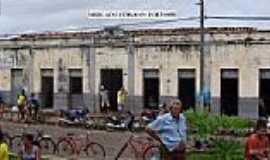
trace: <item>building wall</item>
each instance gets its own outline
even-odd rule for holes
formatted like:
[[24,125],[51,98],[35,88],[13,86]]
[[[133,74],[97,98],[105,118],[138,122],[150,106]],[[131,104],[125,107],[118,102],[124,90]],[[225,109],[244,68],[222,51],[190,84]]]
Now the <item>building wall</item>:
[[[143,71],[145,69],[159,69],[160,93],[160,103],[167,103],[170,98],[174,97],[174,98],[178,96],[178,69],[196,69],[196,77],[199,77],[198,71],[199,69],[199,53],[196,47],[192,46],[155,46],[153,47],[145,47],[137,49],[135,55],[135,73],[136,77],[135,84],[135,95],[140,98],[138,102],[142,107],[143,103]],[[199,80],[200,79],[196,78],[196,85],[199,86]],[[197,92],[199,92],[199,88],[197,88]],[[146,54],[150,52],[152,54]]]
[[251,117],[256,118],[258,111],[258,107],[259,85],[259,68],[269,68],[270,64],[270,57],[269,52],[270,46],[266,44],[261,44],[257,45],[246,45],[248,46],[243,45],[215,46],[211,47],[212,66],[211,87],[211,91],[213,98],[214,103],[218,104],[213,106],[219,112],[220,89],[220,70],[224,68],[235,68],[239,70],[239,115],[246,117]]
[[[162,33],[155,35],[135,35],[132,43],[128,43],[111,37],[113,41],[105,38],[104,42],[97,44],[93,44],[91,38],[77,38],[39,39],[35,40],[27,39],[16,41],[0,41],[0,61],[8,59],[9,63],[1,65],[0,74],[0,90],[5,96],[7,101],[9,101],[11,86],[11,68],[24,68],[24,86],[30,91],[37,93],[41,93],[41,69],[53,69],[54,77],[54,95],[55,99],[54,108],[59,108],[66,107],[68,98],[68,81],[63,84],[59,82],[59,60],[62,59],[65,70],[65,75],[68,76],[68,69],[82,69],[84,105],[90,108],[91,111],[99,111],[98,102],[98,95],[100,83],[100,69],[112,69],[116,68],[123,69],[123,84],[129,93],[128,104],[129,108],[135,112],[141,112],[143,105],[143,69],[158,69],[160,77],[160,103],[167,102],[170,98],[178,96],[178,76],[178,69],[195,69],[196,77],[196,95],[199,96],[200,80],[200,60],[198,40],[199,42],[199,34],[179,34],[164,35]],[[244,32],[242,33],[218,33],[206,35],[207,43],[205,49],[205,75],[206,85],[210,88],[212,99],[212,111],[216,113],[220,113],[220,70],[226,68],[234,68],[239,69],[239,116],[256,118],[258,115],[258,97],[259,93],[258,89],[259,71],[260,68],[270,68],[270,45],[269,40],[270,34],[261,32],[249,33]],[[58,91],[61,85],[65,87],[64,92]]]

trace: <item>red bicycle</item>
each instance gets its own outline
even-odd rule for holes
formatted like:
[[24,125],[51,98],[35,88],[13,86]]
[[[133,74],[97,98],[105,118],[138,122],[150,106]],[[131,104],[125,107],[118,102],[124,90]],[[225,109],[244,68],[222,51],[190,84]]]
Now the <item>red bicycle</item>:
[[153,160],[151,159],[160,160],[162,156],[161,152],[162,153],[160,149],[160,146],[158,145],[150,145],[152,146],[148,146],[144,151],[143,156],[143,160]]
[[[126,149],[130,146],[133,153],[134,154],[132,158],[138,159],[142,159],[143,158],[143,154],[147,148],[153,144],[153,139],[148,137],[137,136],[131,135],[127,141],[121,148],[117,154],[114,159],[117,160],[121,157]],[[133,155],[128,155],[131,156]]]
[[86,134],[86,136],[81,135],[81,136],[76,135],[72,133],[70,133],[65,137],[59,140],[57,144],[57,151],[60,156],[70,156],[75,154],[83,158],[83,157],[87,157],[88,159],[99,160],[104,160],[106,156],[104,147],[100,144],[95,142],[92,142],[90,139],[89,133]]

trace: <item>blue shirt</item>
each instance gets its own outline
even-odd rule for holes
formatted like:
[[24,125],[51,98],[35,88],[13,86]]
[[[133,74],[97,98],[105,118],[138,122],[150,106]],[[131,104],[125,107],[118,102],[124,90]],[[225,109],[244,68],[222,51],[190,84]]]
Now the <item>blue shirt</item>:
[[186,120],[183,114],[180,114],[179,119],[176,119],[172,117],[171,113],[168,113],[161,116],[160,116],[154,121],[148,125],[149,128],[157,132],[162,142],[167,148],[169,151],[173,151],[181,142],[186,142],[186,132],[187,128],[186,124]]

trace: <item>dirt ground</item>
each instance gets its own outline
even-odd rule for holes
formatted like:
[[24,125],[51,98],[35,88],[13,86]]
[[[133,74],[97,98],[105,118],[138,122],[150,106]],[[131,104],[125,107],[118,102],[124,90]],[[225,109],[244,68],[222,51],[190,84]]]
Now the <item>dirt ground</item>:
[[[106,153],[106,159],[110,160],[114,159],[113,157],[118,153],[120,149],[128,139],[128,138],[135,133],[133,133],[126,131],[115,131],[111,132],[105,131],[89,130],[77,128],[65,128],[57,126],[45,125],[33,125],[18,123],[14,123],[7,121],[0,121],[2,128],[3,131],[8,133],[10,135],[16,135],[21,134],[26,131],[29,132],[34,132],[37,130],[41,130],[46,134],[51,135],[55,141],[56,141],[69,133],[73,133],[77,135],[84,135],[88,132],[90,133],[92,141],[99,143],[104,146]],[[128,148],[121,157],[121,159],[126,160],[133,160],[134,158],[130,148]],[[50,156],[50,160],[67,160],[72,159],[79,160],[77,159],[84,160],[81,158],[68,157],[62,158],[58,157],[54,155],[55,156]],[[136,135],[143,136],[147,136],[143,133],[136,133]]]

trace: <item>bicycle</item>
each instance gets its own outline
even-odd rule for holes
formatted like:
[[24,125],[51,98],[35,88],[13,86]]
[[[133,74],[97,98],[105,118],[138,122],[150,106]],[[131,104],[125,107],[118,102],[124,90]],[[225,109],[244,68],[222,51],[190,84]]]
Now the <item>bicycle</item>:
[[[166,155],[171,154],[167,148],[166,148],[164,144],[155,144],[148,146],[144,151],[143,156],[143,160],[160,160],[164,158],[164,155],[166,158]],[[173,155],[174,158],[172,159],[178,159],[174,157],[175,156]],[[184,151],[183,154],[185,154]]]
[[[103,146],[101,144],[94,142],[90,140],[90,135],[88,132],[85,137],[86,138],[74,135],[76,134],[70,133],[68,134],[63,138],[58,141],[57,146],[57,152],[59,156],[70,156],[75,154],[78,156],[85,156],[88,158],[95,160],[104,160],[106,156],[105,150]],[[85,153],[85,155],[84,155],[80,153]],[[80,152],[83,151],[85,152]]]
[[162,154],[161,149],[160,151],[160,146],[158,145],[152,145],[148,147],[147,147],[144,152],[143,155],[143,160],[153,160],[151,159],[157,160],[161,160]]
[[34,138],[34,142],[41,150],[43,154],[54,154],[56,151],[56,145],[54,141],[50,135],[47,135],[42,132],[44,131],[37,130],[35,135]]
[[131,146],[132,150],[134,153],[135,159],[141,159],[146,148],[147,148],[153,144],[153,140],[152,138],[139,136],[131,135],[121,148],[117,154],[114,159],[117,160],[122,156],[124,152],[128,147],[129,146]]
[[[56,151],[56,145],[51,136],[47,135],[44,135],[42,131],[37,130],[35,134],[34,132],[34,145],[38,146],[42,151],[42,153],[47,154],[54,154]],[[12,150],[16,153],[18,153],[19,150],[22,145],[23,141],[23,135],[16,135],[11,138],[11,146]]]

